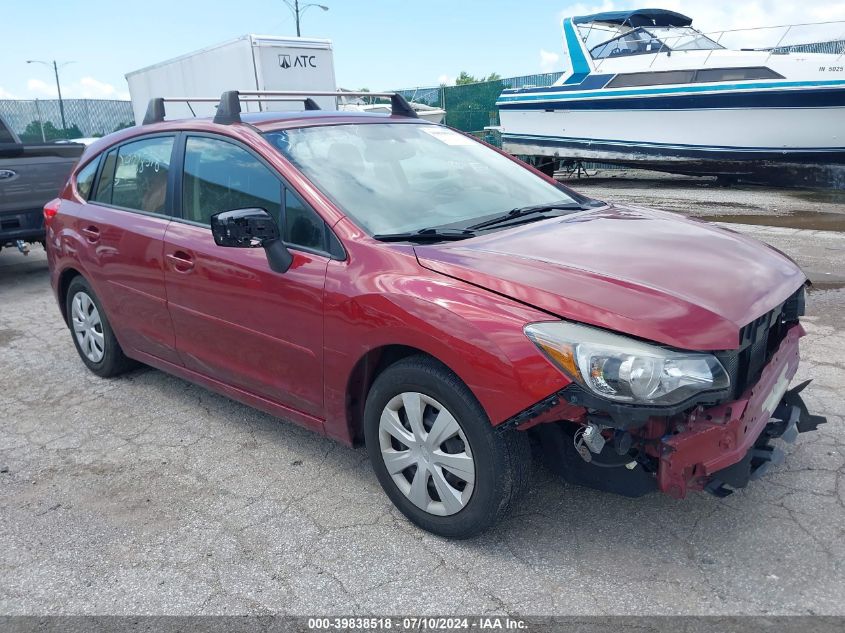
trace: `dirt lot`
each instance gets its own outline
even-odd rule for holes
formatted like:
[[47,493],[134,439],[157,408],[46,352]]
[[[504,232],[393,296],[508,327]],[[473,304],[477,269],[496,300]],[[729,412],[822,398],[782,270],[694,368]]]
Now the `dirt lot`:
[[565,484],[538,466],[533,489],[510,519],[494,531],[469,542],[448,542],[416,530],[399,515],[381,492],[363,450],[351,450],[150,368],[117,379],[100,380],[83,369],[49,290],[46,260],[39,248],[26,258],[14,251],[0,252],[0,570],[0,614],[23,614],[372,613],[651,614],[845,614],[845,316],[844,234],[738,226],[772,242],[829,283],[810,294],[800,378],[816,379],[806,392],[811,409],[829,416],[830,423],[787,448],[787,461],[770,475],[723,501],[701,493],[679,502],[657,494],[636,501]]

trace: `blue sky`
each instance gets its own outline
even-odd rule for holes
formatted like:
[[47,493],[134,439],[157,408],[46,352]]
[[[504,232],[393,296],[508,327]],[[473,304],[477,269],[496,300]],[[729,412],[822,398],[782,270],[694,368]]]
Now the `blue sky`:
[[[331,8],[327,13],[312,7],[303,16],[303,34],[334,40],[336,78],[342,87],[380,89],[433,85],[452,81],[462,69],[477,76],[497,72],[505,77],[561,69],[560,17],[644,5],[676,9],[694,18],[696,26],[705,30],[828,20],[845,20],[845,1],[833,0],[647,0],[640,2],[601,0],[574,3],[556,0],[318,0]],[[29,59],[74,61],[61,70],[63,93],[69,97],[128,98],[124,73],[200,48],[248,33],[290,35],[295,33],[293,18],[282,0],[144,0],[138,3],[124,3],[113,0],[2,0],[3,34],[0,44],[0,98],[54,97],[54,83],[50,68],[25,62]]]

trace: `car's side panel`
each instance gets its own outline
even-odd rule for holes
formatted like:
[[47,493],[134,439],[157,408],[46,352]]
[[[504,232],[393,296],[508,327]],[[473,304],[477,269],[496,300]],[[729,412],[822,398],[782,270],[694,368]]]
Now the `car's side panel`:
[[101,301],[119,341],[128,354],[138,351],[172,362],[178,362],[174,341],[174,331],[166,303],[162,257],[164,232],[170,220],[162,216],[145,215],[89,203],[85,204],[71,195],[71,199],[63,199],[58,214],[51,222],[48,238],[58,260],[54,270],[61,270],[75,263],[77,268],[83,270]]
[[271,272],[264,249],[228,248],[216,246],[209,227],[173,222],[167,230],[165,250],[167,295],[176,334],[176,344],[183,363],[188,369],[316,417],[323,415],[323,297],[327,257],[297,251],[291,269],[283,274]]
[[323,421],[319,418],[280,404],[276,401],[262,397],[250,391],[243,389],[213,378],[205,374],[190,370],[179,364],[170,363],[159,358],[140,353],[136,353],[133,358],[160,370],[199,385],[269,414],[292,422],[322,434],[323,430]]
[[371,248],[355,239],[356,226],[343,220],[334,228],[344,239],[349,255],[347,261],[330,261],[326,281],[326,340],[325,344],[326,434],[348,443],[353,440],[348,424],[347,395],[349,377],[358,361],[371,350],[390,345],[402,345],[418,349],[442,361],[466,383],[484,408],[493,424],[498,424],[569,384],[568,379],[539,353],[522,331],[527,322],[555,319],[547,314],[476,287],[420,268],[411,247]]

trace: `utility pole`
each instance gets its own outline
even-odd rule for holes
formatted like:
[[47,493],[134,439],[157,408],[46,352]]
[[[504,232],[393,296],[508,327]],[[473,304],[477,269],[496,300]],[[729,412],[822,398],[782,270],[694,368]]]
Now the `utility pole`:
[[285,3],[294,15],[296,26],[296,31],[297,37],[301,37],[301,28],[300,24],[301,20],[301,15],[308,9],[312,7],[317,7],[327,12],[330,8],[321,4],[311,3],[300,5],[299,0],[293,0],[293,3],[289,0],[284,0]]
[[[27,60],[26,64],[35,63],[42,64],[49,67],[52,66],[54,73],[56,84],[61,120],[63,135],[66,135],[67,126],[66,122],[64,106],[61,91],[58,69],[60,67],[54,59],[51,63],[46,61],[36,60]],[[66,62],[60,65],[63,67],[73,62]]]
[[55,60],[53,60],[53,66],[55,77],[58,97],[60,112],[62,126],[63,132],[66,132],[67,128],[65,116],[64,106],[62,97],[58,72],[58,68],[57,64]]
[[41,111],[38,99],[36,97],[35,101],[35,105],[41,134],[42,142],[46,143],[46,139]]

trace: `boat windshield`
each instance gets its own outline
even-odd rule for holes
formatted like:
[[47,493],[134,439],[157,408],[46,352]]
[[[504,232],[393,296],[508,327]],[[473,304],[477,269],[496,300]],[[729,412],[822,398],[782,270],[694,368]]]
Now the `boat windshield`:
[[706,50],[721,49],[723,47],[713,40],[691,27],[648,27],[647,30],[654,36],[664,41],[665,47],[674,51],[691,50]]
[[[598,29],[593,24],[588,27],[580,27],[582,35],[590,48],[591,56],[595,59],[643,54],[653,54],[666,51],[710,50],[724,48],[717,43],[691,27],[643,27],[631,28],[627,26],[619,27],[611,32],[608,28]],[[608,38],[612,34],[616,35]]]

